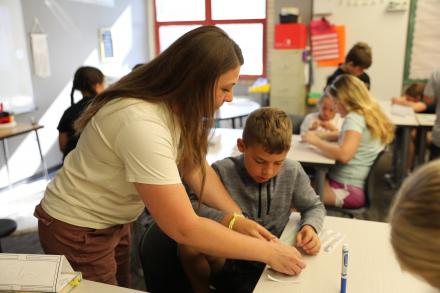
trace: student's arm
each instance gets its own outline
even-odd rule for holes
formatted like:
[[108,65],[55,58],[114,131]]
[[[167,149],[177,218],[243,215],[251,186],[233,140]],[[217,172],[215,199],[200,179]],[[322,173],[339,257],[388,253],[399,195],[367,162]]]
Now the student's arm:
[[[210,207],[204,204],[199,202],[196,196],[193,192],[190,192],[189,197],[191,201],[192,206],[199,216],[205,217],[220,223],[225,227],[229,227],[229,224],[232,219],[234,215],[233,213],[227,213]],[[252,220],[240,217],[236,219],[232,229],[240,233],[254,237],[271,241],[277,238],[265,228],[256,222]]]
[[69,139],[68,133],[66,132],[59,132],[58,143],[59,141],[59,147],[62,152],[64,152],[64,151]]
[[[215,172],[211,166],[205,161],[206,171],[206,179],[202,197],[202,202],[211,207],[223,211],[230,213],[235,213],[233,212],[241,213],[241,209],[230,196],[220,179]],[[185,172],[184,179],[186,183],[190,186],[197,196],[200,196],[201,184],[201,170],[198,168],[191,172]]]
[[320,249],[320,241],[318,235],[322,228],[324,219],[326,212],[323,204],[314,190],[311,185],[309,178],[299,163],[295,162],[295,175],[293,179],[294,184],[291,207],[297,209],[301,214],[300,229],[296,237],[296,245],[304,250],[307,254],[314,255],[318,253]]
[[338,128],[330,121],[322,121],[321,123],[321,127],[322,127],[327,130],[332,131],[338,131]]
[[182,184],[157,185],[134,183],[137,190],[151,214],[161,229],[169,236],[180,244],[189,245],[209,255],[235,259],[239,259],[259,261],[268,264],[276,270],[290,275],[294,275],[300,273],[304,265],[300,255],[296,249],[277,242],[264,241],[237,233],[226,228],[211,220],[197,216],[193,210],[184,188]]
[[336,131],[332,131],[325,133],[325,137],[324,135],[325,140],[333,142],[336,142],[338,140],[340,132],[338,131],[340,130],[334,130]]
[[324,155],[328,157],[332,158],[338,161],[343,164],[348,163],[353,157],[357,150],[360,143],[361,137],[361,133],[353,130],[349,130],[344,132],[343,137],[344,135],[341,145],[325,141],[319,138],[315,132],[309,132],[303,135],[302,139],[319,148]]
[[396,97],[392,98],[392,103],[411,107],[416,113],[425,111],[427,107],[427,105],[423,102],[414,102],[406,100],[404,97]]

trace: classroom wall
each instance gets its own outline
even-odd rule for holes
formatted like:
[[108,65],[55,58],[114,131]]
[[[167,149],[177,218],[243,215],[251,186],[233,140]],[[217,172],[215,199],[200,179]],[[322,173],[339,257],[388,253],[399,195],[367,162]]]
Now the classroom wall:
[[[346,47],[348,51],[354,43],[361,41],[367,42],[372,47],[373,59],[373,64],[367,72],[370,76],[372,84],[371,89],[372,95],[379,99],[387,99],[400,94],[403,82],[403,76],[408,19],[408,11],[400,12],[386,12],[386,7],[389,1],[364,1],[368,5],[363,5],[360,0],[358,5],[348,5],[349,1],[336,1],[334,13],[327,18],[334,24],[346,24]],[[315,83],[311,90],[316,91],[320,91],[325,87],[326,77],[337,68],[333,67],[326,68],[315,68]]]
[[[29,58],[31,58],[29,40],[29,35],[34,25],[34,19],[38,18],[44,31],[48,36],[49,55],[52,75],[47,78],[32,77],[34,99],[38,110],[34,112],[16,116],[17,122],[29,122],[32,118],[45,126],[39,133],[42,147],[48,167],[53,167],[62,163],[62,155],[58,147],[58,132],[56,128],[60,118],[64,111],[70,104],[71,80],[76,69],[82,65],[89,65],[99,67],[111,80],[115,80],[130,71],[131,67],[138,63],[148,61],[149,51],[148,43],[147,4],[145,0],[101,0],[97,1],[71,0],[22,0],[21,3]],[[32,132],[28,135],[17,136],[8,140],[9,152],[9,162],[11,181],[15,182],[42,171],[35,136]],[[115,61],[101,64],[98,51],[98,28],[111,27],[113,36],[114,49],[117,57]],[[3,156],[0,158],[0,188],[7,185],[7,179]]]

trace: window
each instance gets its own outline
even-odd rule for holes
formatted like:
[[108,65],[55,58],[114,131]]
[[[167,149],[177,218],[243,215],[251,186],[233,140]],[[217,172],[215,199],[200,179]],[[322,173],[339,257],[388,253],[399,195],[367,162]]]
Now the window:
[[181,0],[177,1],[173,0],[155,0],[155,10],[156,52],[158,53],[164,50],[179,37],[186,32],[202,25],[216,25],[226,31],[229,35],[241,48],[244,56],[245,62],[241,69],[241,77],[256,77],[265,75],[265,66],[264,64],[266,48],[265,43],[266,19],[266,0]]

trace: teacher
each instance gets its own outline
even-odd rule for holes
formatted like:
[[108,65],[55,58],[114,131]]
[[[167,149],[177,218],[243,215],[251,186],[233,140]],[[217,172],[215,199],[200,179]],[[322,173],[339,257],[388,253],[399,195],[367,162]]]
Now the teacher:
[[[146,207],[162,230],[178,243],[192,246],[207,254],[235,259],[253,260],[266,263],[276,270],[292,275],[300,272],[304,265],[297,250],[273,240],[273,235],[254,222],[234,215],[242,212],[237,204],[232,200],[219,179],[206,161],[208,132],[213,125],[215,111],[226,101],[231,101],[233,87],[237,83],[243,59],[240,48],[225,32],[214,26],[203,26],[186,33],[156,58],[132,72],[96,97],[75,124],[76,131],[81,134],[77,147],[66,157],[63,167],[47,187],[44,197],[35,210],[35,215],[39,220],[39,236],[44,251],[49,254],[64,254],[75,269],[82,272],[85,279],[123,286],[129,286],[130,266],[130,225]],[[228,219],[235,219],[234,232],[211,220],[196,216],[181,180],[187,183],[203,203],[228,213]]]

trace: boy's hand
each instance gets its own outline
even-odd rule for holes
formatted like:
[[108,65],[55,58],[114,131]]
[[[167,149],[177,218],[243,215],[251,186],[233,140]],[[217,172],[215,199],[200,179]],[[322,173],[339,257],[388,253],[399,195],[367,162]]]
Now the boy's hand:
[[304,225],[301,229],[297,234],[296,239],[296,245],[298,248],[302,248],[302,249],[306,254],[311,255],[315,255],[319,252],[321,244],[320,245],[320,240],[317,234],[312,226],[308,225]]
[[262,226],[252,220],[244,218],[237,218],[235,223],[233,227],[233,230],[246,235],[264,240],[270,241],[274,241],[278,238],[275,236]]

